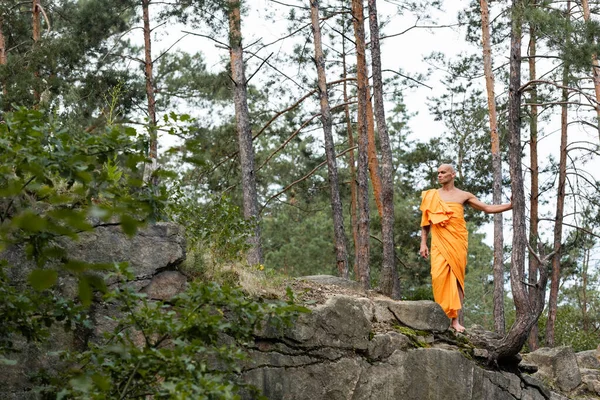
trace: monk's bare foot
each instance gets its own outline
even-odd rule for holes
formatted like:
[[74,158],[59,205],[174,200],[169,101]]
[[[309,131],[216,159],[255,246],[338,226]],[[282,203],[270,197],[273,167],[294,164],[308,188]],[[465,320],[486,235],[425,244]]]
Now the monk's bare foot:
[[465,331],[465,327],[462,326],[458,321],[458,319],[452,319],[452,322],[450,328],[454,329],[457,332],[462,333]]

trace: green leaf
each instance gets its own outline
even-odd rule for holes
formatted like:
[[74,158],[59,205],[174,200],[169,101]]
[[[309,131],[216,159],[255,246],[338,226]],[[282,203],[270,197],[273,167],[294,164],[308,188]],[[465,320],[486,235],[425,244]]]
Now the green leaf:
[[87,307],[91,304],[93,296],[92,288],[86,276],[82,276],[79,280],[78,287],[78,296],[83,305]]
[[56,282],[58,277],[58,273],[54,270],[42,269],[37,269],[32,271],[29,275],[28,280],[32,287],[36,290],[41,291],[49,288],[53,286]]
[[13,360],[5,358],[1,356],[0,357],[0,365],[6,365],[13,366],[18,364],[17,360]]
[[43,230],[47,225],[47,221],[39,216],[29,211],[25,211],[25,212],[18,216],[13,219],[14,224],[18,227],[26,231],[33,232],[39,232]]
[[129,236],[133,236],[136,232],[138,227],[140,224],[140,222],[130,216],[126,214],[125,214],[121,216],[121,220],[120,221],[123,232]]

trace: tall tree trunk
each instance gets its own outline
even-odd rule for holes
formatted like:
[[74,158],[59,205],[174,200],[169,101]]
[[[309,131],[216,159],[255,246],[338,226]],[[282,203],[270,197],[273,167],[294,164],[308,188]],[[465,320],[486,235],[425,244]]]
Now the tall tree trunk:
[[512,16],[511,33],[509,95],[508,103],[509,113],[508,121],[509,139],[509,157],[511,184],[513,199],[513,230],[511,264],[510,274],[512,291],[516,312],[514,323],[509,331],[492,351],[491,358],[501,361],[516,361],[516,356],[526,341],[531,328],[537,321],[543,309],[543,301],[546,275],[543,268],[540,269],[540,280],[538,284],[538,301],[531,303],[525,281],[525,254],[526,232],[524,187],[522,173],[522,157],[520,123],[521,93],[519,89],[521,82],[521,45],[523,0],[513,0],[511,12]]
[[[596,100],[599,104],[596,105],[597,119],[598,131],[599,139],[600,141],[600,65],[598,61],[598,57],[596,53],[592,53],[592,72],[593,80],[595,91]],[[591,19],[590,10],[588,0],[581,0],[581,5],[583,9],[584,22],[589,22]]]
[[[353,149],[348,152],[348,161],[350,172],[350,189],[351,197],[350,210],[354,248],[357,249],[357,190],[355,153]],[[345,106],[344,107],[348,140],[348,145],[350,148],[354,147],[354,140],[353,129],[350,114],[350,109],[347,82],[347,71],[345,46],[346,36],[344,35],[342,39],[342,50],[343,84],[343,93]],[[357,281],[359,278],[359,273],[357,267],[356,258],[354,261],[354,276]]]
[[144,42],[145,50],[144,73],[145,71],[145,86],[147,98],[148,128],[150,140],[149,147],[149,153],[150,163],[145,165],[144,172],[144,181],[149,183],[152,178],[154,172],[157,168],[157,139],[155,102],[153,75],[153,64],[151,48],[151,35],[149,11],[149,7],[151,0],[142,0]]
[[[40,0],[33,0],[32,7],[32,32],[33,46],[35,50],[41,37],[40,3]],[[39,73],[37,63],[34,63],[34,69],[33,73],[35,77],[34,82],[33,95],[34,93],[34,104],[36,108],[39,105],[41,97],[40,92],[38,88],[39,84]]]
[[260,241],[260,227],[258,221],[258,203],[256,185],[254,152],[252,144],[252,135],[247,100],[247,85],[244,68],[241,27],[240,0],[228,0],[228,6],[230,57],[233,85],[236,122],[242,178],[243,202],[244,218],[249,219],[255,219],[256,225],[252,236],[248,240],[251,247],[247,255],[247,262],[251,265],[256,265],[262,263],[262,251]]
[[379,36],[379,31],[376,0],[369,0],[369,19],[371,38],[371,49],[373,77],[373,88],[375,111],[375,115],[381,148],[382,163],[381,167],[382,177],[382,190],[381,199],[383,211],[382,216],[382,229],[383,257],[381,287],[383,293],[395,299],[400,299],[400,284],[396,268],[395,257],[394,232],[394,202],[393,198],[394,188],[392,153],[384,110],[382,72]]
[[365,84],[367,92],[367,115],[368,149],[368,158],[369,172],[373,189],[373,193],[379,216],[383,219],[382,190],[381,174],[380,171],[379,162],[377,156],[377,152],[375,134],[375,123],[372,103],[370,89],[368,81],[368,67],[365,76],[366,81]]
[[[494,78],[492,67],[491,45],[489,21],[489,10],[487,0],[480,0],[482,27],[482,34],[484,69],[486,83],[491,139],[492,156],[493,178],[493,204],[500,204],[502,201],[501,197],[502,189],[502,161],[500,155],[500,150],[496,106],[495,101]],[[504,295],[504,277],[503,254],[503,218],[501,213],[494,214],[494,260],[493,264],[494,290],[493,298],[494,302],[494,321],[495,331],[501,334],[505,334]]]
[[[562,99],[563,103],[561,106],[561,137],[559,167],[556,210],[554,232],[553,248],[555,252],[552,262],[552,273],[548,309],[548,318],[546,326],[546,346],[550,347],[554,347],[555,341],[555,326],[557,311],[558,297],[558,293],[560,285],[561,271],[560,263],[562,250],[562,235],[566,179],[566,174],[568,130],[568,104],[569,92],[567,88],[569,80],[569,64],[565,59],[563,68]],[[567,11],[566,20],[569,21],[570,17],[570,1],[567,1]],[[567,46],[570,41],[568,35],[566,40]]]
[[[539,195],[539,172],[537,142],[538,142],[538,117],[537,96],[537,86],[533,85],[530,91],[530,139],[529,143],[530,149],[530,218],[529,243],[532,249],[537,249],[539,229],[538,228],[539,222],[538,207],[539,203],[538,199]],[[529,57],[529,77],[530,81],[536,81],[536,32],[534,24],[530,24]],[[537,281],[538,277],[537,272],[540,266],[538,260],[534,257],[530,255],[529,260],[528,281],[530,285],[534,285]],[[529,348],[532,352],[539,347],[538,340],[538,324],[536,323],[531,330],[528,341]],[[530,286],[529,291],[530,301],[534,301],[536,295],[534,286]]]
[[370,245],[369,241],[370,237],[369,227],[370,223],[369,208],[368,162],[367,94],[367,70],[366,63],[364,17],[362,0],[352,0],[352,11],[357,57],[357,64],[358,130],[358,152],[357,181],[358,189],[357,193],[358,219],[356,257],[356,262],[359,273],[359,279],[365,289],[370,288],[370,269],[369,265]]
[[582,296],[581,305],[582,313],[583,329],[586,333],[590,331],[590,327],[588,311],[588,298],[587,293],[588,279],[588,275],[590,256],[591,250],[588,246],[584,250],[584,258],[582,268]]
[[[0,15],[0,67],[7,65],[7,58],[6,43],[3,28],[3,17],[4,16]],[[3,102],[4,103],[2,106],[3,111],[8,111],[8,103],[6,98],[8,94],[7,89],[6,82],[2,81],[0,84],[1,88],[2,86]]]
[[324,134],[326,155],[327,159],[329,183],[334,226],[335,244],[337,258],[336,262],[339,276],[344,278],[348,278],[348,258],[341,201],[339,191],[339,187],[337,167],[332,131],[332,121],[328,96],[325,66],[325,62],[322,47],[321,34],[319,16],[319,0],[311,0],[311,17],[315,51],[315,58],[318,76],[318,82],[320,102],[321,116]]

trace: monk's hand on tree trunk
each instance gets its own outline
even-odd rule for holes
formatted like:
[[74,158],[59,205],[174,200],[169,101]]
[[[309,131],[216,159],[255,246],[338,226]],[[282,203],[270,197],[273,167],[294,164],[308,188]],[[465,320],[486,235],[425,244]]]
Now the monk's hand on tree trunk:
[[422,244],[420,248],[420,252],[419,253],[423,258],[427,259],[429,256],[429,251],[427,245]]

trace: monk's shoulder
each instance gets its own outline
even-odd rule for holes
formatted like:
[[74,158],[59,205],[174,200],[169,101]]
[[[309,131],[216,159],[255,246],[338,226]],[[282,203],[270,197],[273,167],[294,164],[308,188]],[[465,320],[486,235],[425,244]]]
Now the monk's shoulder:
[[471,200],[477,198],[472,193],[458,189],[460,193],[459,192],[459,197],[460,197],[462,204],[467,203]]

